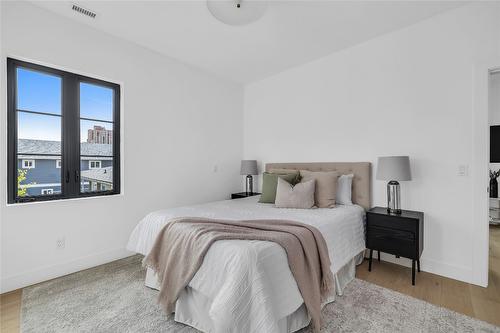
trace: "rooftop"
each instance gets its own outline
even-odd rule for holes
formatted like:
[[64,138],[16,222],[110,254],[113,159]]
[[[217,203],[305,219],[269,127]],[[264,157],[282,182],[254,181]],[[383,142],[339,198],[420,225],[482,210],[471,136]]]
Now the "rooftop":
[[103,183],[106,183],[113,184],[113,168],[111,167],[105,167],[105,168],[85,170],[81,172],[81,176],[83,180],[96,181]]
[[[36,155],[34,157],[41,159],[53,159],[55,156],[43,156],[46,155],[61,155],[61,142],[59,141],[24,139],[18,139],[18,154],[21,155],[25,154],[28,155]],[[111,144],[102,144],[82,142],[80,145],[81,155],[84,155],[100,157],[113,157],[113,148]]]

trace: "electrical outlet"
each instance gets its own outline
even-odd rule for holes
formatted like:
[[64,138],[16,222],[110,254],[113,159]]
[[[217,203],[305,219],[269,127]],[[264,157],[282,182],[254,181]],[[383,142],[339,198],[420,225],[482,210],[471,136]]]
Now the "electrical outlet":
[[56,240],[56,248],[60,250],[65,249],[65,237],[61,237]]
[[218,172],[218,166],[216,163],[213,167],[213,172],[216,173]]

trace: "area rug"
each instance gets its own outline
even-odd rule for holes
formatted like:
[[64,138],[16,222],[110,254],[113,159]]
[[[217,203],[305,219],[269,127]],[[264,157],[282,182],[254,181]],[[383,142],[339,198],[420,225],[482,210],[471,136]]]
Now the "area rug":
[[[156,302],[158,292],[144,286],[145,271],[141,266],[141,256],[134,256],[29,287],[24,289],[22,299],[21,328],[23,333],[40,332],[151,332],[194,333],[199,331],[167,318]],[[489,324],[361,280],[356,279],[347,286],[343,296],[327,306],[322,310],[323,324],[322,332],[500,332],[500,328]],[[310,328],[305,328],[300,333],[310,333]]]

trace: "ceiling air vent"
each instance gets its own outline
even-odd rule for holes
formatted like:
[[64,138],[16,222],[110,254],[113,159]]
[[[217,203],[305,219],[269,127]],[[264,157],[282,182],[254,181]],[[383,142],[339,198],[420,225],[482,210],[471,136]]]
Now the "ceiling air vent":
[[75,4],[72,5],[72,10],[73,10],[79,13],[87,16],[91,18],[95,18],[96,17],[96,13],[79,6]]

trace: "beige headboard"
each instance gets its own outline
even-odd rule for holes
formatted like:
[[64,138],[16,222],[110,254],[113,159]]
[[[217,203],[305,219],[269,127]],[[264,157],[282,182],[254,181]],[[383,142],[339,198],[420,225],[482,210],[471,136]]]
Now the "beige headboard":
[[352,195],[353,203],[357,204],[363,207],[367,210],[371,208],[370,204],[371,204],[371,162],[315,162],[313,163],[270,163],[266,164],[265,170],[269,171],[273,169],[288,169],[297,170],[322,171],[337,171],[341,174],[354,174],[353,183],[353,191]]

